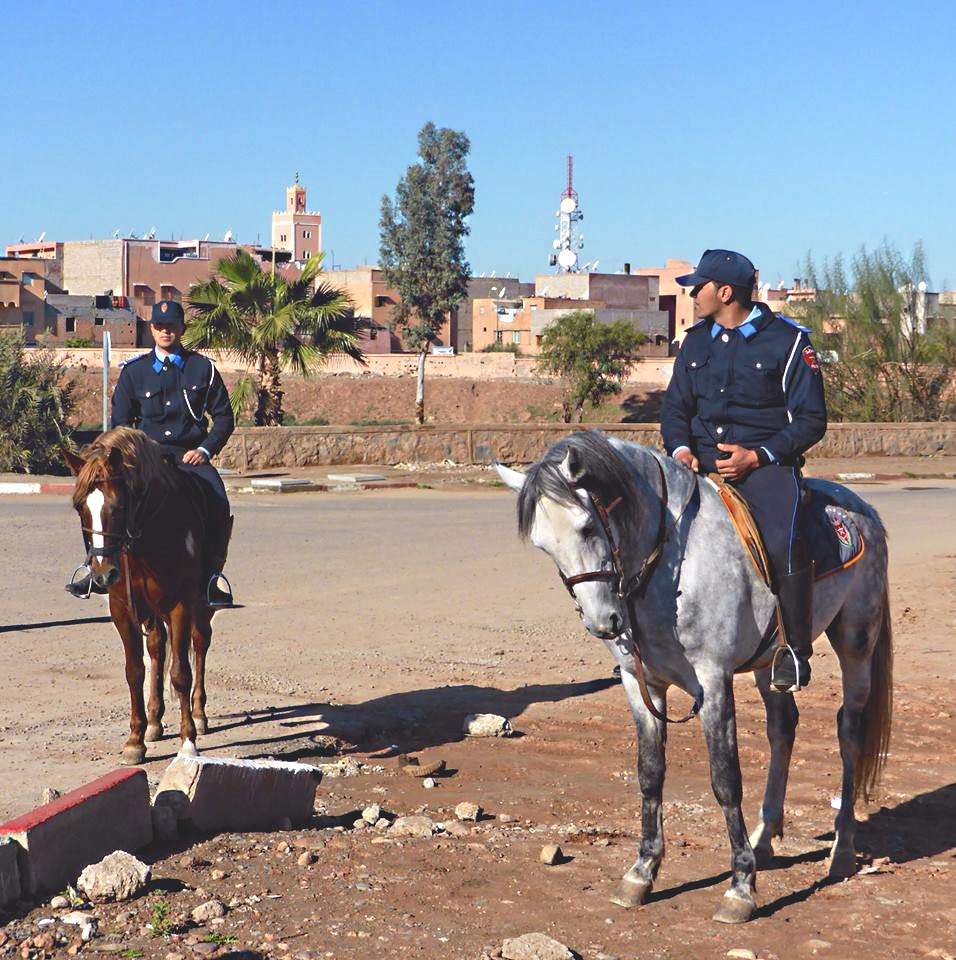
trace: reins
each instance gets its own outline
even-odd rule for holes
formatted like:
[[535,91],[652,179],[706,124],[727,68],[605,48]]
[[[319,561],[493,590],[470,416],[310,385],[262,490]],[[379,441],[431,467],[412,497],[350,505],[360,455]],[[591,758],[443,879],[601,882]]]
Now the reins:
[[622,633],[626,632],[631,639],[635,672],[643,702],[652,716],[664,723],[685,723],[698,714],[700,705],[696,698],[688,715],[676,720],[668,717],[656,707],[649,694],[644,670],[634,605],[635,598],[643,595],[663,551],[667,536],[668,489],[663,468],[658,458],[652,457],[658,471],[661,489],[661,509],[655,545],[643,560],[638,571],[631,578],[626,577],[619,543],[614,537],[611,522],[611,514],[624,500],[619,496],[606,506],[596,494],[586,491],[600,522],[611,552],[610,569],[595,570],[567,577],[559,570],[562,581],[575,601],[574,586],[583,582],[606,580],[615,583],[615,589],[625,611],[627,623]]

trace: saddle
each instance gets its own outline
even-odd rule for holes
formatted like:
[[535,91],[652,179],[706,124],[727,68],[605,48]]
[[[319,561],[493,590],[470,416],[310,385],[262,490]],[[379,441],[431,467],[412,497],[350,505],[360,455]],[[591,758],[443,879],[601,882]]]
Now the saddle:
[[[828,491],[811,480],[804,486],[804,532],[808,539],[812,558],[815,565],[815,582],[847,568],[859,560],[865,549],[864,537],[845,508],[838,504]],[[747,502],[735,487],[725,481],[719,474],[711,473],[705,477],[715,490],[726,508],[743,547],[766,585],[773,591],[770,567],[760,533]]]

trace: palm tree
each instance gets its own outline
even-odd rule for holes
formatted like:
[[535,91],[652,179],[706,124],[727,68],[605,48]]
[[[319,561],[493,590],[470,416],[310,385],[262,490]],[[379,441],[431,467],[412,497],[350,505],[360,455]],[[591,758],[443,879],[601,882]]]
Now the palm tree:
[[320,280],[323,253],[309,258],[298,278],[289,280],[273,271],[267,273],[250,253],[240,248],[235,255],[219,260],[211,279],[191,285],[186,302],[194,313],[183,340],[185,346],[211,349],[236,354],[251,367],[252,374],[242,377],[232,394],[232,405],[236,415],[256,397],[255,424],[261,427],[283,424],[281,373],[285,368],[307,377],[316,371],[332,353],[341,352],[364,364],[364,356],[358,345],[357,325],[348,294]]

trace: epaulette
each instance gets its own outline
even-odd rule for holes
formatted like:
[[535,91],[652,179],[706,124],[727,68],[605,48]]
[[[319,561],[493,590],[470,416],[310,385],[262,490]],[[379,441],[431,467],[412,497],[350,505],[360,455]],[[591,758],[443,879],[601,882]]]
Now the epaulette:
[[710,321],[711,317],[704,317],[685,331],[685,335],[696,329],[704,326]]
[[811,328],[802,325],[792,318],[779,312],[776,317],[799,330],[806,333],[810,333],[812,332]]
[[120,362],[119,367],[122,368],[129,364],[141,359],[148,357],[151,353],[146,353],[132,357]]

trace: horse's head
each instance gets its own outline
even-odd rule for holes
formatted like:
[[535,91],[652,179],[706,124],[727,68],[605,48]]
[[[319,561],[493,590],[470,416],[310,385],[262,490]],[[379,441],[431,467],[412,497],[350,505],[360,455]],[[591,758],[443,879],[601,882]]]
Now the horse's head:
[[77,479],[73,497],[73,505],[79,516],[88,553],[87,561],[94,581],[99,588],[108,588],[120,578],[119,555],[128,540],[128,525],[129,495],[123,476],[122,452],[117,448],[103,449],[94,446],[86,458],[64,451],[64,457]]
[[627,625],[626,612],[620,593],[620,571],[615,561],[614,546],[621,533],[614,528],[615,500],[627,491],[622,490],[609,499],[606,492],[596,488],[586,469],[581,449],[569,445],[561,459],[546,457],[523,473],[496,463],[498,475],[518,496],[519,531],[553,560],[575,602],[576,608],[587,630],[597,638],[607,640],[618,636]]

